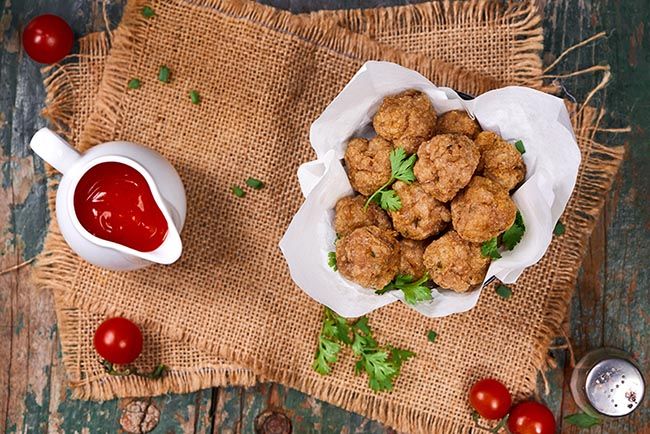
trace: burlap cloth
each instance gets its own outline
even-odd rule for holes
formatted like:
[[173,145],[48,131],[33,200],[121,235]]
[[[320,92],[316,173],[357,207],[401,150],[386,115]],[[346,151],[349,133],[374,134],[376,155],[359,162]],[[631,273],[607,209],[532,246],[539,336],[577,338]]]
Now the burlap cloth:
[[[63,124],[75,126],[71,135],[83,148],[116,138],[135,141],[158,149],[179,169],[188,193],[189,215],[183,234],[185,254],[177,265],[118,274],[91,267],[71,253],[53,226],[35,275],[40,285],[55,289],[62,326],[62,341],[69,372],[75,368],[81,396],[96,398],[187,390],[233,380],[252,381],[248,371],[218,362],[217,355],[250,369],[263,378],[277,381],[407,432],[467,432],[471,427],[465,392],[473,380],[488,375],[502,379],[519,396],[532,392],[548,346],[564,316],[585,244],[623,153],[595,143],[593,139],[602,112],[575,107],[573,119],[583,156],[577,187],[563,219],[569,234],[555,241],[542,261],[519,278],[512,300],[504,301],[487,288],[475,310],[439,320],[426,319],[396,303],[369,316],[380,341],[413,349],[418,356],[407,363],[393,393],[375,394],[368,389],[365,377],[354,377],[351,357],[343,357],[330,377],[321,377],[310,369],[320,322],[320,308],[293,285],[276,244],[302,200],[294,172],[300,163],[314,158],[307,142],[308,126],[366,59],[389,59],[420,71],[437,83],[475,94],[496,86],[501,73],[517,84],[541,85],[539,19],[528,5],[499,12],[489,4],[441,5],[399,8],[374,13],[339,13],[351,29],[363,31],[381,40],[416,51],[428,32],[430,44],[443,44],[451,28],[466,27],[466,41],[450,51],[476,72],[491,64],[488,78],[426,57],[406,54],[344,30],[325,17],[300,17],[241,1],[151,1],[157,16],[146,21],[139,12],[143,2],[130,2],[113,40],[95,107],[80,135],[82,114],[70,114],[73,103],[56,94],[65,74],[54,74],[48,85],[52,95],[52,108]],[[105,378],[89,343],[91,330],[103,314],[125,314],[146,325],[147,346],[153,354],[141,362],[146,365],[161,358],[175,368],[160,386],[138,384],[138,380]],[[229,193],[229,186],[252,175],[267,181],[267,188],[240,200]],[[174,71],[170,85],[157,84],[157,69],[163,63]],[[195,88],[202,94],[201,106],[191,105],[186,93]],[[141,77],[144,86],[135,91],[125,89],[130,77]],[[476,51],[472,41],[492,38],[487,51]],[[428,329],[435,329],[440,337],[434,345],[425,340]]]

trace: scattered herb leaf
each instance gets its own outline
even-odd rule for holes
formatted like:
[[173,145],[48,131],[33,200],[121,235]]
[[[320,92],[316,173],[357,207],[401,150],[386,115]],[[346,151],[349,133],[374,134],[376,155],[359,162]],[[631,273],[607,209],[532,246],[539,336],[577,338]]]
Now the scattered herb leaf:
[[243,198],[246,194],[246,192],[236,185],[233,185],[231,188],[232,192],[238,197]]
[[590,428],[597,425],[601,424],[602,420],[596,417],[590,415],[586,413],[575,413],[577,414],[572,414],[565,417],[565,421],[569,424],[582,428]]
[[555,226],[553,231],[554,235],[559,236],[563,235],[565,233],[566,229],[564,224],[560,221],[558,221]]
[[437,333],[435,331],[431,330],[429,330],[427,334],[427,338],[431,343],[435,342],[437,337]]
[[331,365],[337,361],[342,344],[350,346],[354,355],[358,358],[355,364],[355,372],[358,376],[363,372],[367,373],[370,388],[375,391],[392,390],[394,381],[399,374],[403,363],[416,354],[411,351],[390,346],[380,347],[374,338],[366,316],[362,317],[350,323],[329,309],[325,308],[319,341],[314,361],[312,366],[315,371],[323,375],[331,373]]
[[168,67],[164,65],[161,65],[159,69],[158,79],[162,82],[167,83],[169,82],[170,71]]
[[[413,170],[414,165],[417,159],[417,154],[409,156],[402,147],[391,150],[389,157],[391,165],[391,178],[370,196],[366,202],[365,207],[373,200],[377,200],[380,205],[384,210],[395,211],[401,209],[401,202],[396,193],[392,190],[384,190],[395,181],[399,180],[408,184],[416,180]],[[380,195],[379,200],[377,199],[377,195]]]
[[337,271],[337,266],[336,253],[334,252],[329,252],[328,255],[328,266],[333,269],[331,270]]
[[517,140],[514,145],[519,153],[523,155],[526,152],[524,144],[522,140]]
[[391,211],[395,211],[400,210],[402,206],[400,198],[395,191],[391,189],[391,190],[380,191],[379,196],[379,203],[381,207],[385,210]]
[[146,18],[150,18],[154,16],[155,15],[155,11],[149,6],[144,6],[141,11],[143,16]]
[[508,286],[501,284],[495,288],[495,292],[501,297],[505,299],[509,299],[512,295],[512,290]]
[[408,184],[416,180],[413,170],[414,165],[417,159],[417,155],[415,154],[408,156],[406,152],[403,148],[399,147],[391,151],[389,155],[391,166],[391,172],[392,178],[402,181]]
[[488,257],[493,259],[497,259],[502,258],[498,250],[498,241],[497,236],[483,243],[481,247],[481,255],[484,257]]
[[521,240],[525,231],[525,225],[521,213],[517,210],[515,221],[511,227],[502,235],[502,245],[508,250],[512,250]]
[[140,87],[141,83],[139,79],[137,78],[134,78],[130,79],[127,85],[128,88],[131,89],[137,89]]
[[260,189],[264,188],[265,184],[261,181],[257,179],[250,177],[244,182],[248,185],[248,186],[256,190],[260,190]]
[[196,105],[200,104],[201,100],[199,93],[195,90],[191,90],[189,93],[189,94],[192,104],[196,104]]
[[382,289],[375,291],[376,294],[380,295],[393,290],[401,290],[404,295],[406,303],[413,305],[423,301],[427,301],[432,299],[431,290],[428,286],[424,285],[429,281],[429,276],[426,272],[419,280],[415,281],[412,275],[399,275],[391,282]]

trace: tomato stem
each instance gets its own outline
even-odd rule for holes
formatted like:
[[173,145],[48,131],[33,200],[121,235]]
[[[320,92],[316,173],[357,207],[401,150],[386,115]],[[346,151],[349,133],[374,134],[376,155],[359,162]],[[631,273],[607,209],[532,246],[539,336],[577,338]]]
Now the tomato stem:
[[101,364],[109,375],[118,376],[126,376],[133,375],[145,378],[155,379],[159,379],[165,374],[168,368],[165,364],[160,364],[150,372],[139,372],[136,367],[131,366],[127,366],[122,369],[116,368],[114,364],[106,360],[101,360]]
[[[498,434],[501,429],[505,428],[509,415],[510,414],[505,415],[494,428],[483,426],[479,423],[479,415],[476,411],[472,411],[472,418],[477,428],[494,434]],[[506,433],[510,433],[509,432],[506,427]]]

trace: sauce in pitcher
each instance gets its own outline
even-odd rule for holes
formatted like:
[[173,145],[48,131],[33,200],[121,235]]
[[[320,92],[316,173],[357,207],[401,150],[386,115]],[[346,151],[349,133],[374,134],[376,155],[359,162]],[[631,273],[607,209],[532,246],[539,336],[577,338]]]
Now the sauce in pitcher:
[[117,162],[106,162],[95,165],[82,176],[74,191],[74,205],[76,216],[83,227],[96,237],[123,245],[142,252],[151,252],[162,244],[168,232],[168,225],[152,194],[146,179],[135,169],[125,164]]

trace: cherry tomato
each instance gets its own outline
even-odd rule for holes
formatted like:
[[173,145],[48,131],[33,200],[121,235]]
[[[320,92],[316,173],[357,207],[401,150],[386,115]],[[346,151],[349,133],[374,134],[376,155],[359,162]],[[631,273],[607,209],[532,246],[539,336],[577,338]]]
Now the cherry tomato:
[[534,401],[526,401],[515,405],[510,412],[510,415],[507,424],[509,431],[513,434],[555,434],[556,430],[556,424],[555,419],[551,411],[544,405]]
[[99,326],[95,332],[93,341],[95,349],[101,357],[110,362],[116,364],[128,364],[132,362],[140,355],[143,345],[143,339],[141,331],[137,325],[128,319],[122,317],[108,318]]
[[470,390],[469,396],[470,404],[483,418],[491,420],[496,419],[501,419],[507,414],[512,402],[511,396],[507,388],[500,382],[494,379],[484,379],[475,383]]
[[38,16],[31,20],[24,30],[22,37],[23,46],[28,55],[35,61],[41,63],[49,64],[58,62],[71,52],[74,41],[74,36],[71,28],[63,19],[55,15],[47,14]]

